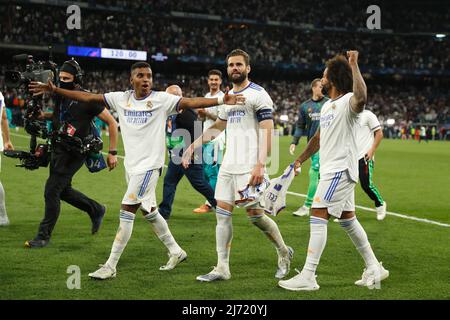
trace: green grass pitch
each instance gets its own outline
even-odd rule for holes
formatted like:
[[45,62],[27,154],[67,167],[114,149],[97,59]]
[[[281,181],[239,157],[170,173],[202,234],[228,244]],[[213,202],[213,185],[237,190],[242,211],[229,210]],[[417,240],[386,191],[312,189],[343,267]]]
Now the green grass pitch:
[[[99,234],[92,236],[90,232],[90,221],[87,215],[64,203],[49,246],[38,250],[24,249],[24,241],[34,237],[44,209],[43,191],[48,172],[47,167],[32,172],[14,167],[17,161],[3,157],[0,177],[5,189],[7,209],[11,224],[0,229],[0,299],[237,299],[450,299],[450,228],[387,215],[384,221],[378,223],[374,213],[357,209],[357,214],[368,235],[377,256],[390,272],[390,277],[382,283],[380,290],[357,287],[352,283],[361,276],[364,262],[339,224],[329,221],[328,241],[318,269],[319,291],[302,293],[289,292],[278,287],[274,275],[276,268],[276,252],[272,245],[257,228],[251,225],[242,209],[235,210],[233,216],[234,234],[231,256],[232,280],[216,283],[201,283],[194,280],[197,275],[207,273],[216,262],[215,241],[215,214],[195,215],[190,211],[205,200],[191,188],[185,178],[178,187],[173,212],[169,224],[176,239],[188,253],[188,260],[169,272],[158,271],[159,267],[167,261],[166,250],[153,233],[149,224],[139,215],[135,221],[133,234],[118,266],[117,278],[103,282],[90,280],[87,275],[107,260],[118,225],[118,216],[121,200],[126,188],[123,163],[114,171],[91,174],[83,167],[72,181],[74,187],[102,203],[106,203],[108,210]],[[450,224],[450,144],[446,142],[419,143],[412,141],[384,140],[377,153],[374,180],[388,204],[388,211]],[[303,203],[303,198],[288,194],[286,209],[276,218],[286,243],[294,248],[295,253],[290,276],[295,274],[294,268],[300,268],[304,264],[309,236],[309,219],[293,217],[291,213]],[[81,268],[81,290],[68,290],[66,283],[69,275],[66,270],[72,264]],[[289,189],[298,193],[307,193],[309,161]],[[295,158],[288,153],[290,137],[281,137],[280,142],[280,172]],[[12,140],[17,149],[26,149],[30,137],[12,132]],[[356,189],[356,203],[368,207],[374,206],[358,185]],[[163,180],[161,176],[157,190],[157,199],[161,201]],[[298,151],[304,148],[306,139],[302,139]],[[118,152],[123,155],[123,147]]]

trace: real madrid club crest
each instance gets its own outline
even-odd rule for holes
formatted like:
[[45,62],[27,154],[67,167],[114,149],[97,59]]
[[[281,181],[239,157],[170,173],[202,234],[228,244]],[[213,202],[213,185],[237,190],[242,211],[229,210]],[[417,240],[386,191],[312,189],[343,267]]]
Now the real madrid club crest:
[[336,105],[334,103],[331,108],[334,110],[336,109]]
[[146,105],[148,109],[152,109],[153,106],[151,101],[149,99],[146,103]]

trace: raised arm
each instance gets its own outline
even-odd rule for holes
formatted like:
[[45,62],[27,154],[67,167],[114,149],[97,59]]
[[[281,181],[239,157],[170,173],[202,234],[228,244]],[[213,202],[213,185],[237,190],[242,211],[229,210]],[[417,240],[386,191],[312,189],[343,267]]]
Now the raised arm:
[[358,55],[359,55],[358,51],[348,51],[347,55],[349,59],[349,63],[352,70],[353,82],[353,95],[350,100],[350,105],[352,109],[356,114],[362,112],[367,101],[367,88],[365,82],[359,69],[358,62]]
[[60,88],[56,86],[49,80],[47,84],[39,82],[31,82],[29,85],[29,89],[33,94],[33,96],[37,96],[45,93],[56,94],[72,100],[89,103],[104,103],[103,94],[96,94],[82,91],[74,90],[69,90]]

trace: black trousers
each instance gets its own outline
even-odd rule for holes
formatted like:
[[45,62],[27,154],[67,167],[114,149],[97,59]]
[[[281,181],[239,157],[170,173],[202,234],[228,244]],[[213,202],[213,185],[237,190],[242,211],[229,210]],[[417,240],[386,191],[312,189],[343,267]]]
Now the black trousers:
[[45,186],[45,191],[44,195],[45,201],[45,215],[39,226],[37,238],[46,240],[50,239],[53,230],[55,226],[60,213],[60,204],[61,200],[87,213],[92,220],[100,215],[103,209],[102,205],[86,196],[82,193],[72,188],[71,182],[74,175],[81,167],[84,163],[84,157],[76,157],[58,151],[52,154],[52,158],[50,166],[50,174]]
[[359,160],[359,177],[360,183],[362,188],[365,192],[374,202],[376,207],[379,207],[383,205],[384,201],[380,193],[377,188],[373,183],[372,179],[373,175],[374,162],[373,160],[365,161],[364,157]]

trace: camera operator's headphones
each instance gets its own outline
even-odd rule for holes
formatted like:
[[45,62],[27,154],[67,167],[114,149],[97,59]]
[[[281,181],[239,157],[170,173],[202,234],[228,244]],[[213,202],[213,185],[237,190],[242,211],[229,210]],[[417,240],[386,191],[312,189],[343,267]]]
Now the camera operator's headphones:
[[81,68],[77,61],[73,58],[72,59],[64,62],[63,65],[65,64],[69,64],[70,65],[76,69],[76,73],[74,76],[74,83],[79,85],[82,86],[83,77],[83,73]]

